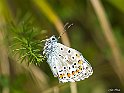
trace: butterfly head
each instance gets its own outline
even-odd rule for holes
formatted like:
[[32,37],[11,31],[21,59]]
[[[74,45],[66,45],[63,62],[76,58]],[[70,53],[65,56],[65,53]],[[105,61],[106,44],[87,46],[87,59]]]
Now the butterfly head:
[[44,53],[49,53],[52,49],[55,43],[57,43],[58,40],[54,35],[49,38],[47,39],[46,40],[44,48]]
[[58,41],[56,37],[55,36],[55,35],[51,36],[50,38],[46,39],[45,45],[48,45],[56,43]]

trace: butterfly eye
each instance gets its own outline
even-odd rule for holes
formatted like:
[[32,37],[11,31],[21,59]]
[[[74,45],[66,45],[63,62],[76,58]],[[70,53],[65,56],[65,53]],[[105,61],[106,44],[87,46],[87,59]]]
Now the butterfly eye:
[[55,40],[55,38],[52,38],[52,40]]

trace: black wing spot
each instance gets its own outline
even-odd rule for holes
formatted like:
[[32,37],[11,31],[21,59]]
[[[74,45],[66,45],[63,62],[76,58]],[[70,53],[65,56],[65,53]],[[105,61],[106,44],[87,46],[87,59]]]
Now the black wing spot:
[[72,51],[68,50],[68,54],[69,53]]
[[74,68],[74,65],[72,65],[72,68]]
[[71,58],[74,59],[74,57]]
[[59,48],[62,50],[63,50],[63,48]]
[[76,63],[73,64],[76,65]]
[[66,67],[63,68],[66,69]]

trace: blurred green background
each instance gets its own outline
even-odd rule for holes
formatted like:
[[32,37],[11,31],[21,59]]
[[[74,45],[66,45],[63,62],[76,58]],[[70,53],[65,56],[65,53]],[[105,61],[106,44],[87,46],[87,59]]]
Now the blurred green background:
[[[123,59],[124,51],[124,0],[0,0],[0,60],[0,93],[75,93],[77,90],[77,93],[124,93],[124,57]],[[32,42],[37,42],[38,40],[42,40],[47,38],[53,35],[59,36],[62,31],[63,31],[63,27],[67,22],[71,24],[71,23],[75,24],[70,28],[69,28],[59,41],[60,42],[77,50],[81,52],[84,56],[90,63],[92,66],[94,71],[93,75],[86,79],[82,81],[75,83],[76,87],[74,87],[69,83],[60,84],[57,78],[54,78],[50,69],[48,65],[45,60],[37,64],[41,65],[34,65],[34,63],[38,63],[36,59],[31,65],[27,65],[27,61],[30,63],[28,59],[21,63],[17,61],[17,56],[12,57],[13,51],[10,55],[8,51],[14,50],[9,47],[17,42],[13,40],[14,36],[23,40],[28,40]],[[32,45],[32,49],[40,48],[36,45]],[[21,52],[17,53],[22,56],[24,54]],[[18,44],[14,49],[18,48],[19,46]],[[42,52],[43,45],[41,45],[41,50]],[[33,28],[33,36],[31,33]],[[14,26],[13,31],[11,28]]]

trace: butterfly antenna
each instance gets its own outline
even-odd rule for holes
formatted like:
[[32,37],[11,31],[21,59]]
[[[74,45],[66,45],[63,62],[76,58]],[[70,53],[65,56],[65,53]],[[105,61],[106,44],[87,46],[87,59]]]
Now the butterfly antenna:
[[70,23],[67,22],[64,26],[64,28]]
[[59,39],[64,33],[65,35],[65,33],[67,30],[68,29],[72,26],[73,26],[73,23],[68,26],[67,29],[65,29],[66,27],[69,23],[67,22],[64,26],[64,31],[62,32],[58,38]]

